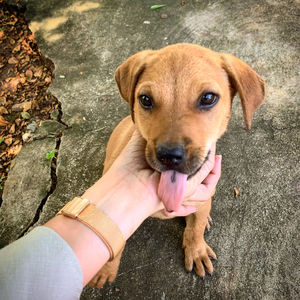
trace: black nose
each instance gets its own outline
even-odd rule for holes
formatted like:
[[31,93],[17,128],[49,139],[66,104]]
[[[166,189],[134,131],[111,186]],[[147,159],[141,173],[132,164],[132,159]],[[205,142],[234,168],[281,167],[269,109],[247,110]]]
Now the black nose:
[[186,154],[184,147],[180,146],[170,147],[162,146],[158,146],[156,150],[156,154],[157,158],[162,164],[167,166],[169,167],[176,166],[183,162],[185,158]]

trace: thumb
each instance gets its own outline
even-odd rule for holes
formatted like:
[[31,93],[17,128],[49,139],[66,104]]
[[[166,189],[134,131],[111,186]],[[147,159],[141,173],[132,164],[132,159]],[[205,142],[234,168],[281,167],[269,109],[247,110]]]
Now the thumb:
[[145,158],[145,152],[146,142],[145,140],[137,130],[135,130],[132,135],[132,136],[123,150],[117,159],[119,165],[122,165],[127,167],[125,168],[130,168],[133,170],[137,170],[143,169],[148,167],[148,165]]

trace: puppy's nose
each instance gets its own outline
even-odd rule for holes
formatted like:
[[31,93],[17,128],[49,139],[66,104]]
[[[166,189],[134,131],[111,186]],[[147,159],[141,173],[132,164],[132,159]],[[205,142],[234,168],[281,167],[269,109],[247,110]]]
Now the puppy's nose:
[[163,146],[159,146],[156,150],[156,155],[158,160],[164,165],[165,165],[169,167],[176,166],[183,162],[186,156],[186,152],[184,148],[185,147],[180,146],[170,147]]

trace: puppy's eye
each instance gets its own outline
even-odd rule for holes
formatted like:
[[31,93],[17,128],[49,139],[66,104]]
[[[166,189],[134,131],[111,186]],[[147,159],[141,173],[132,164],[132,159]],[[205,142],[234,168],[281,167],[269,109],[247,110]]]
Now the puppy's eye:
[[153,102],[151,98],[147,95],[139,95],[138,98],[140,103],[143,108],[147,109],[151,109],[153,106]]
[[216,94],[211,92],[207,92],[203,94],[202,94],[199,99],[198,102],[198,108],[202,109],[206,109],[210,108],[216,104],[219,99],[219,96]]

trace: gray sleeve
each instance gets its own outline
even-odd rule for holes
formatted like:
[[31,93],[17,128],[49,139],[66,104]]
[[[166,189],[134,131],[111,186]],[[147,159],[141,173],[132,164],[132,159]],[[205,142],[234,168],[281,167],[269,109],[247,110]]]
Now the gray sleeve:
[[82,291],[83,283],[81,268],[77,258],[70,246],[56,232],[45,226],[41,226],[35,228],[25,236],[0,250],[0,298],[7,300],[36,300],[51,300],[58,300],[79,299]]

